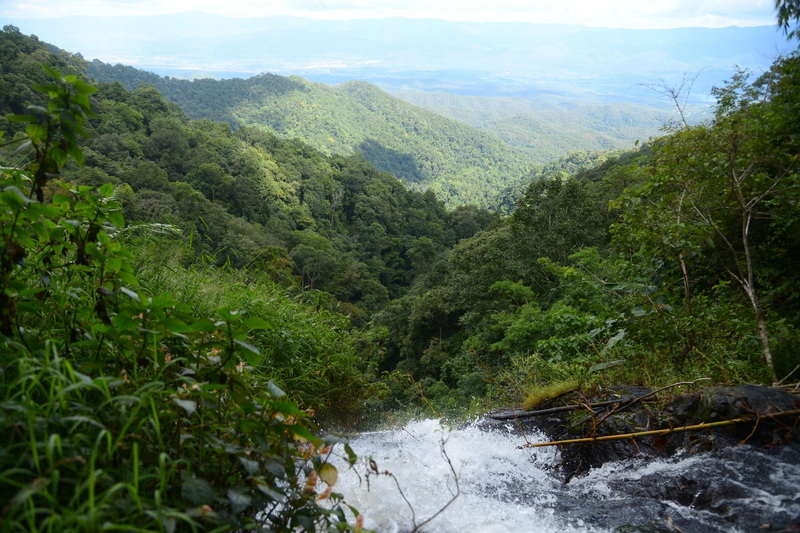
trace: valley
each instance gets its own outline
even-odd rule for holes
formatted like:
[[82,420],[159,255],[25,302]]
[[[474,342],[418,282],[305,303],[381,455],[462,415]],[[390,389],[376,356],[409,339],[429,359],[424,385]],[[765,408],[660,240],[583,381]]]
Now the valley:
[[[800,68],[793,26],[778,25],[788,54],[768,61],[760,71],[735,70],[678,95],[683,121],[649,89],[612,99],[639,64],[674,75],[676,50],[698,61],[756,54],[735,36],[766,36],[764,28],[617,33],[565,25],[540,31],[562,46],[565,32],[585,56],[538,90],[532,67],[519,67],[515,76],[530,93],[498,80],[491,70],[523,65],[525,53],[500,46],[502,34],[530,32],[531,25],[427,22],[402,33],[409,46],[394,47],[392,28],[411,29],[404,21],[225,20],[188,14],[136,19],[69,18],[86,42],[116,33],[131,46],[132,65],[84,58],[73,45],[47,41],[9,23],[0,32],[0,412],[0,530],[83,531],[114,527],[164,531],[192,530],[363,531],[364,527],[414,529],[444,506],[428,496],[431,485],[463,511],[441,519],[446,530],[463,530],[464,507],[505,508],[516,517],[480,516],[487,528],[598,530],[626,527],[701,527],[715,531],[767,522],[792,528],[798,509],[791,492],[798,435],[793,424],[781,425],[781,446],[764,450],[757,444],[650,461],[615,461],[564,480],[555,469],[562,452],[529,453],[513,429],[465,423],[498,407],[529,411],[568,392],[578,404],[619,384],[652,389],[758,384],[785,388],[797,379],[800,308],[797,301],[799,238]],[[355,30],[386,60],[380,79],[323,83],[301,68],[236,77],[265,49],[279,50],[283,37],[300,52],[330,43],[333,57],[344,57],[338,37]],[[771,472],[771,485],[753,475],[737,503],[705,491],[713,516],[695,509],[686,473],[701,463],[724,488],[751,456]],[[186,73],[181,43],[223,79],[186,79],[142,70],[141,43],[164,54],[163,36],[176,39],[172,67]],[[612,57],[616,46],[641,47],[640,52],[604,62],[590,57],[587,40]],[[608,510],[634,500],[647,512],[607,520]],[[675,485],[667,496],[639,491],[638,478]],[[401,475],[422,480],[408,499],[395,493]],[[389,484],[365,495],[355,470]],[[219,63],[214,54],[242,50],[238,64]],[[781,496],[759,507],[758,493],[775,489]],[[612,75],[575,84],[594,68]],[[404,61],[416,61],[420,70],[392,73]],[[674,39],[653,56],[654,36]],[[744,519],[726,508],[754,504]],[[579,423],[591,429],[601,423],[593,412]],[[526,487],[507,481],[523,471]],[[434,43],[436,64],[423,61]]]

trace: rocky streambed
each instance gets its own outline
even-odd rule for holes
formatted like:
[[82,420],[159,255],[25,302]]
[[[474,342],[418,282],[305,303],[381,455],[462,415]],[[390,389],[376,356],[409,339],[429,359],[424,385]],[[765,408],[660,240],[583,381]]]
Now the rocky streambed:
[[[558,445],[560,456],[556,470],[569,490],[553,507],[570,522],[621,531],[800,531],[800,432],[798,414],[800,399],[784,391],[761,386],[745,385],[726,388],[716,387],[678,396],[667,402],[654,401],[651,391],[638,387],[618,387],[587,398],[565,397],[559,400],[570,405],[596,406],[562,410],[553,405],[535,412],[508,411],[491,413],[484,423],[486,428],[511,427],[522,435],[542,432],[551,440],[591,439],[585,442]],[[601,440],[607,437],[657,431],[667,430],[660,435]],[[701,426],[689,432],[678,428]]]

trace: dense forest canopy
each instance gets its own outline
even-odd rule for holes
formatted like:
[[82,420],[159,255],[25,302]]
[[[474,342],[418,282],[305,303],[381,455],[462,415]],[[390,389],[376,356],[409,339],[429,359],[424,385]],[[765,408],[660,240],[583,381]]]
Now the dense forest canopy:
[[[2,150],[0,291],[2,474],[3,523],[9,530],[96,529],[107,523],[134,524],[145,529],[289,529],[350,530],[329,457],[334,444],[352,461],[356,459],[339,437],[319,438],[315,421],[333,429],[382,418],[391,410],[431,409],[442,416],[522,401],[539,386],[567,381],[586,387],[617,381],[650,385],[709,376],[718,384],[788,380],[800,365],[800,307],[797,295],[799,251],[800,55],[783,57],[758,78],[744,71],[715,88],[714,117],[701,125],[682,124],[631,151],[597,154],[575,153],[530,175],[525,186],[489,181],[475,186],[505,207],[505,215],[472,206],[450,207],[433,191],[410,191],[400,179],[371,165],[364,156],[325,153],[300,139],[284,137],[242,121],[233,129],[227,116],[194,118],[159,90],[168,80],[134,86],[91,80],[84,61],[6,25],[0,35],[0,103]],[[386,100],[367,85],[356,83],[334,89],[309,88],[301,79],[277,78],[235,82],[249,88],[285,85],[335,99],[344,91],[363,105],[385,110]],[[196,103],[240,101],[219,114],[257,107],[237,86],[210,84]],[[390,104],[410,116],[404,127],[419,125],[415,110]],[[188,94],[207,85],[174,83]],[[789,1],[788,22],[797,18]]]
[[[86,127],[90,137],[83,142],[85,166],[65,169],[65,177],[96,187],[103,183],[126,185],[118,190],[129,222],[171,223],[192,237],[194,257],[207,257],[213,264],[254,265],[273,271],[275,278],[294,279],[305,288],[325,291],[353,307],[353,313],[378,309],[391,296],[399,296],[436,253],[492,224],[493,215],[473,207],[462,207],[448,212],[432,193],[409,192],[394,176],[376,170],[359,156],[326,156],[298,140],[283,140],[264,130],[245,126],[233,131],[227,124],[201,120],[192,121],[176,106],[167,102],[153,85],[144,85],[131,92],[114,83],[100,85],[93,99],[96,116]],[[4,32],[9,87],[26,87],[13,77],[32,69],[31,82],[39,79],[34,55],[49,53],[44,45],[18,34]],[[24,93],[6,111],[19,112],[28,95]],[[31,54],[11,47],[21,45],[33,48]],[[74,58],[67,58],[79,70],[85,65]]]
[[217,80],[203,79],[193,81],[162,77],[121,65],[111,66],[96,60],[88,64],[88,74],[98,80],[110,82],[118,81],[132,90],[144,83],[152,84],[170,101],[178,103],[191,119],[203,118],[230,123],[233,127],[256,126],[290,139],[300,139],[325,154],[351,155],[360,154],[376,168],[394,174],[410,188],[418,192],[432,191],[449,206],[473,204],[486,208],[496,206],[498,190],[520,183],[535,165],[531,158],[487,134],[463,124],[423,110],[391,96],[368,83],[350,82],[334,86],[310,82],[297,76],[285,77],[272,74],[264,74],[246,79]]

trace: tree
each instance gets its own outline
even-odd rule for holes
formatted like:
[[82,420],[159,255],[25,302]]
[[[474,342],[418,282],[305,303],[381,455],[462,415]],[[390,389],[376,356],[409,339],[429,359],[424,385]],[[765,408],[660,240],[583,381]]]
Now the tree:
[[800,39],[800,26],[792,27],[792,23],[796,24],[800,17],[800,2],[797,0],[775,0],[775,4],[777,12],[778,24],[783,30],[788,37],[792,38]]
[[797,79],[796,58],[778,62],[772,72],[753,83],[748,83],[748,73],[742,71],[723,87],[714,90],[719,102],[713,124],[684,128],[657,142],[648,180],[643,186],[622,198],[623,219],[616,229],[617,242],[627,239],[645,245],[656,257],[669,257],[678,264],[683,281],[686,313],[691,316],[691,283],[688,268],[690,259],[714,285],[715,269],[721,269],[740,287],[752,310],[762,347],[765,364],[773,381],[778,381],[768,327],[767,311],[762,298],[763,290],[781,282],[770,274],[781,260],[771,255],[770,241],[786,238],[785,231],[774,211],[776,206],[796,201],[798,137],[787,132],[785,113],[797,104],[797,93],[790,90],[798,84],[785,78]]

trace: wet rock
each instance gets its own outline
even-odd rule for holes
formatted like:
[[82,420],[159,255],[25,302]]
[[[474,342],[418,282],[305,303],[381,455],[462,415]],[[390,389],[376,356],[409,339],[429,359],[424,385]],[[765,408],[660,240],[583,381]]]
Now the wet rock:
[[590,524],[595,527],[617,531],[640,532],[666,532],[675,530],[668,528],[670,517],[670,510],[667,504],[655,500],[635,497],[629,497],[612,501],[584,499],[580,501],[563,501],[552,506],[558,514],[567,518],[566,522],[573,527],[580,528]]
[[[673,503],[683,509],[690,509],[718,531],[736,530],[751,531],[784,531],[800,523],[800,502],[792,478],[798,472],[796,465],[800,464],[800,448],[793,446],[771,448],[743,445],[718,450],[695,456],[687,463],[685,455],[663,461],[660,468],[645,469],[644,474],[627,477],[616,472],[608,483],[609,489],[627,496]],[[774,472],[784,472],[786,476],[775,476]],[[764,474],[772,471],[772,476]]]
[[[597,407],[590,413],[584,409],[510,421],[486,421],[487,428],[501,424],[520,432],[544,431],[551,441],[624,434],[752,417],[752,421],[721,427],[656,436],[560,445],[561,461],[557,471],[572,492],[583,492],[579,502],[563,498],[552,505],[557,514],[568,516],[570,524],[577,527],[586,524],[619,532],[691,531],[699,533],[737,531],[800,532],[800,494],[797,483],[800,475],[800,417],[792,416],[770,419],[763,415],[800,409],[800,399],[780,390],[760,386],[742,385],[734,387],[716,387],[678,396],[666,403],[640,401],[627,405]],[[650,391],[636,387],[620,387],[577,402],[586,403],[645,396]]]
[[[797,429],[798,417],[775,419],[763,418],[766,415],[800,408],[800,399],[781,390],[755,385],[741,385],[733,387],[715,387],[688,394],[680,395],[665,405],[658,406],[655,402],[638,401],[630,404],[606,405],[589,411],[585,409],[530,417],[521,412],[508,412],[520,418],[501,422],[487,420],[485,424],[512,424],[521,432],[543,431],[552,440],[559,440],[629,434],[659,429],[666,429],[750,417],[759,414],[761,418],[748,422],[711,429],[671,433],[667,435],[592,442],[562,446],[561,470],[566,481],[611,461],[618,461],[639,456],[668,457],[680,451],[693,453],[723,449],[744,442],[757,446],[768,447],[791,443],[800,447]],[[571,399],[583,403],[595,403],[644,397],[653,392],[646,388],[634,386],[619,386],[586,399]]]
[[[687,426],[708,422],[714,422],[794,410],[800,408],[800,400],[787,392],[767,387],[751,385],[741,385],[727,388],[719,387],[711,388],[695,393],[680,396],[668,404],[661,413],[660,428]],[[773,446],[798,440],[792,418],[775,420],[765,417],[751,423],[744,423],[721,427],[711,433],[679,434],[670,435],[665,441],[665,446],[673,451],[680,448],[685,448],[713,450],[743,442],[761,446]]]

